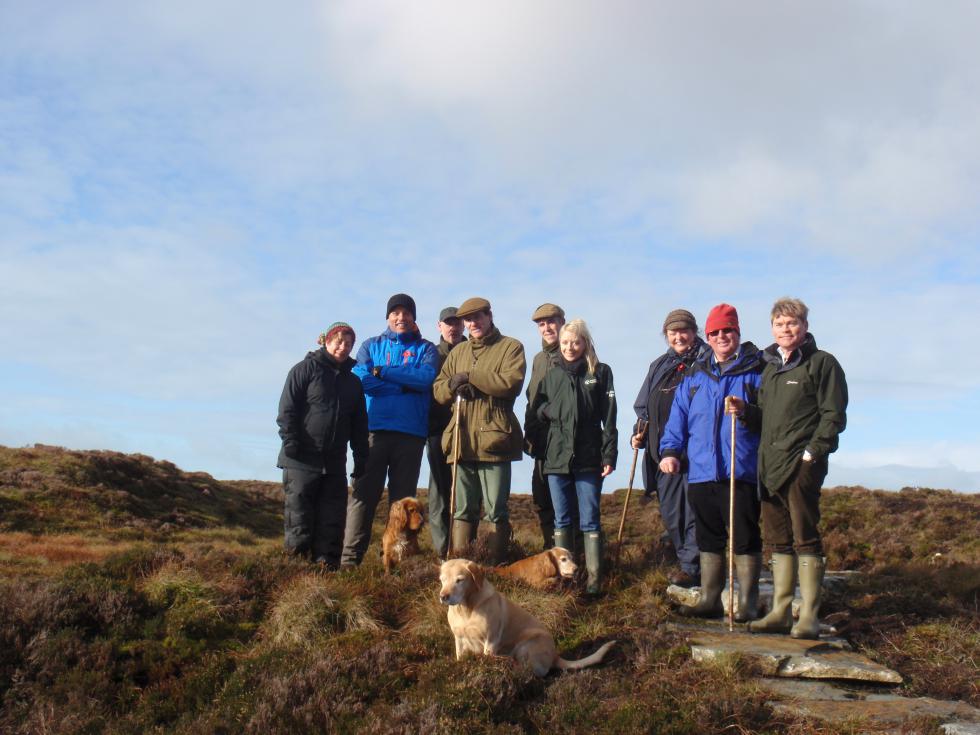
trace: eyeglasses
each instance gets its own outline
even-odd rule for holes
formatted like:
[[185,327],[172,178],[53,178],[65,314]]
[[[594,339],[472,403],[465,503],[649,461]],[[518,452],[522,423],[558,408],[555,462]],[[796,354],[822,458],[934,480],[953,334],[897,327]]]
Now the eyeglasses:
[[715,338],[722,333],[728,335],[732,333],[738,331],[734,328],[728,327],[706,333],[709,338]]

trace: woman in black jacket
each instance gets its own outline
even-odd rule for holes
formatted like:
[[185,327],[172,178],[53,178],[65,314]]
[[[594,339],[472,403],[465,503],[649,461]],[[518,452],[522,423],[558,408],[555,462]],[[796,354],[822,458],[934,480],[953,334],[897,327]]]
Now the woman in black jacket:
[[601,529],[599,503],[603,479],[615,469],[617,454],[616,403],[612,371],[607,365],[598,361],[591,336],[584,321],[577,319],[564,324],[559,335],[561,359],[559,364],[549,370],[539,384],[532,407],[538,417],[547,423],[547,443],[543,471],[547,477],[555,511],[555,545],[569,549],[573,542],[570,509],[575,503],[579,509],[580,527],[584,534],[588,594],[596,594],[600,591],[603,537]]
[[[631,444],[633,448],[645,448],[642,467],[646,497],[658,494],[659,512],[676,554],[680,569],[669,572],[668,581],[672,584],[687,587],[698,585],[700,578],[700,552],[696,540],[694,514],[687,497],[687,456],[681,456],[681,473],[670,474],[661,472],[658,465],[660,461],[659,446],[673,401],[675,390],[695,362],[709,352],[707,344],[698,336],[698,327],[694,314],[684,309],[675,309],[668,314],[663,324],[662,334],[668,346],[667,351],[651,363],[646,377],[638,393],[634,406],[638,421],[634,428]],[[640,420],[648,422],[645,433],[638,431]]]
[[285,548],[296,554],[311,554],[314,561],[335,569],[340,563],[347,509],[347,444],[351,446],[354,458],[353,479],[363,474],[368,454],[368,421],[365,400],[360,380],[350,371],[356,362],[349,357],[355,341],[355,331],[346,323],[336,322],[320,335],[318,342],[323,349],[312,351],[289,371],[281,397],[277,421],[282,444],[277,466],[283,469]]

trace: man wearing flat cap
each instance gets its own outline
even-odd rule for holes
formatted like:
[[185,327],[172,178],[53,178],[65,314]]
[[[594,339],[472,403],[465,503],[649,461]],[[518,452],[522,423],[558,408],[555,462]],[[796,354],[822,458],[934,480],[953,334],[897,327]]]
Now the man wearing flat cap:
[[[430,405],[427,445],[427,455],[430,473],[428,492],[429,527],[434,549],[441,558],[445,556],[448,546],[451,482],[451,468],[442,449],[442,435],[452,418],[451,407],[439,403],[433,398]],[[449,306],[441,310],[437,327],[440,334],[440,340],[437,346],[437,374],[454,347],[464,341],[462,321],[457,315],[457,307]]]
[[367,339],[358,352],[356,365],[352,370],[361,380],[367,403],[370,450],[365,474],[354,482],[348,504],[348,512],[341,566],[360,565],[370,542],[372,522],[387,479],[390,503],[416,494],[423,449],[427,437],[431,386],[436,374],[438,357],[435,345],[422,338],[416,323],[416,305],[411,296],[400,292],[389,299],[386,311],[387,327],[381,335]]
[[476,538],[482,500],[488,520],[496,526],[490,544],[494,564],[506,558],[511,534],[508,508],[511,480],[511,463],[521,459],[523,439],[520,425],[513,408],[525,378],[526,362],[523,346],[518,340],[502,335],[494,323],[491,305],[486,299],[476,297],[465,300],[457,312],[469,334],[469,339],[450,352],[433,386],[434,399],[444,405],[452,404],[458,395],[462,399],[453,406],[454,417],[443,434],[443,450],[451,462],[457,449],[453,444],[455,425],[459,422],[459,439],[457,473],[457,504],[450,547],[456,552]]
[[[555,546],[555,514],[548,483],[543,471],[547,440],[547,425],[542,422],[531,409],[532,400],[538,385],[548,371],[560,363],[559,340],[559,331],[565,323],[565,312],[560,306],[550,303],[543,303],[533,312],[531,319],[537,326],[542,342],[542,349],[534,356],[526,393],[527,403],[524,428],[525,436],[524,451],[534,459],[531,484],[532,496],[542,533],[544,550]],[[569,532],[579,530],[578,507],[574,502],[570,507],[572,517]],[[567,539],[557,545],[573,550],[573,540]]]

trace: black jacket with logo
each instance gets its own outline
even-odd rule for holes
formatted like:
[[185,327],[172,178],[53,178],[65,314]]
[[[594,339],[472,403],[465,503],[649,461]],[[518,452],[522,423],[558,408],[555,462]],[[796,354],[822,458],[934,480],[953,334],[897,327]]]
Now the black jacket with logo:
[[776,491],[791,477],[805,450],[809,451],[815,461],[826,461],[827,456],[838,448],[838,435],[845,429],[848,394],[844,371],[833,355],[818,349],[813,336],[808,334],[803,343],[784,365],[776,344],[767,347],[762,354],[767,362],[758,394],[758,406],[746,406],[745,423],[761,428],[759,452],[759,478],[768,490]]
[[566,474],[572,472],[600,471],[604,465],[616,466],[618,434],[616,427],[616,402],[612,371],[605,363],[598,363],[594,374],[588,374],[584,359],[570,364],[562,360],[558,366],[550,369],[538,385],[532,404],[535,416],[547,425],[547,445],[544,455],[544,474]]

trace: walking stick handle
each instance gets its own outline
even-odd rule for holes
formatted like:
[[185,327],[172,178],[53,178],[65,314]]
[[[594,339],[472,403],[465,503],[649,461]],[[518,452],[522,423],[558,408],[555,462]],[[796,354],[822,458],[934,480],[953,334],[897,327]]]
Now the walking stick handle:
[[[629,479],[617,536],[617,547],[614,562],[614,566],[618,566],[619,562],[628,508],[631,495],[639,452],[639,448],[637,446],[634,450]],[[648,421],[640,418],[637,423],[637,427],[636,434],[643,436],[647,433]]]

